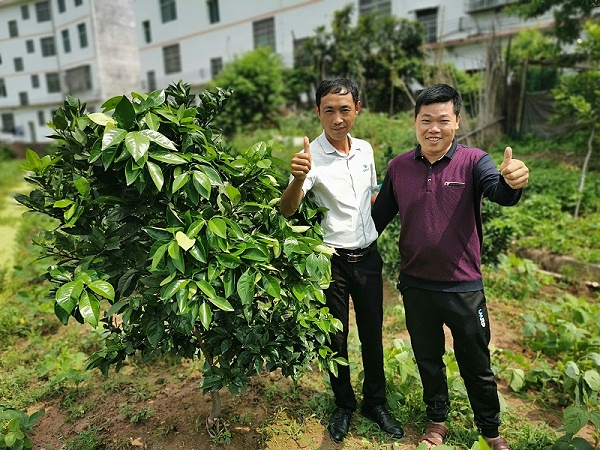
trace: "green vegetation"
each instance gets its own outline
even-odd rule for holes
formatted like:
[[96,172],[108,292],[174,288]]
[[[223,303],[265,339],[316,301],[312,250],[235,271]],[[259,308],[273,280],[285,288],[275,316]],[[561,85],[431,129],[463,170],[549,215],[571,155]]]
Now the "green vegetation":
[[[504,430],[515,449],[540,450],[563,444],[587,448],[577,434],[586,423],[598,431],[598,303],[591,296],[574,293],[573,276],[558,281],[539,271],[533,262],[517,258],[513,252],[523,248],[535,248],[575,257],[593,263],[598,243],[598,177],[594,174],[588,177],[579,217],[572,217],[580,174],[575,157],[553,159],[562,154],[562,147],[574,148],[574,142],[540,142],[534,138],[510,143],[518,157],[526,161],[531,170],[532,179],[519,206],[490,212],[490,221],[505,224],[502,244],[487,244],[498,261],[485,267],[486,291],[493,308],[507,308],[516,312],[509,325],[520,332],[519,340],[525,350],[494,349],[493,362],[498,378],[509,386],[513,396],[545,405],[550,414],[561,417],[563,428],[523,422],[519,412],[506,407],[503,412]],[[177,379],[201,368],[200,362],[191,365],[180,358],[166,359],[161,363],[136,356],[132,358],[139,376],[135,383],[113,374],[103,382],[96,373],[83,370],[87,357],[103,348],[100,334],[79,329],[71,324],[61,328],[52,308],[51,285],[38,276],[46,270],[49,261],[34,259],[41,250],[30,241],[38,232],[56,226],[57,221],[36,213],[14,218],[20,230],[14,251],[19,262],[3,285],[0,297],[0,395],[12,411],[28,410],[42,402],[57,402],[71,421],[83,420],[94,405],[88,400],[96,391],[129,393],[130,402],[119,406],[121,415],[133,424],[141,424],[157,414],[145,401],[154,398],[158,389],[144,382],[146,376],[159,370]],[[391,409],[405,422],[421,426],[427,422],[420,401],[420,384],[408,341],[395,337],[405,328],[402,307],[397,303],[386,310],[386,368]],[[326,420],[332,399],[325,393],[316,394],[305,404],[298,404],[298,393],[270,385],[262,395],[267,402],[292,402],[294,412],[285,409],[257,427],[266,441],[283,433],[300,438],[310,419]],[[395,154],[412,148],[411,116],[392,118],[365,111],[354,134],[374,141],[380,168]],[[231,141],[244,143],[235,154],[256,138],[271,139],[282,165],[278,180],[286,180],[290,155],[297,150],[288,137],[318,133],[309,114],[284,119],[280,128],[256,130],[249,137],[237,136]],[[472,424],[466,395],[451,352],[446,355],[451,382],[453,414],[448,444],[452,448],[477,448],[477,434]],[[386,438],[368,422],[358,419],[355,433],[365,438],[365,447],[374,448]],[[71,442],[71,448],[100,448],[101,436],[98,429],[90,427]],[[393,233],[380,239],[388,278],[396,277]],[[19,181],[19,170],[15,161],[7,161],[0,168],[6,175],[0,186],[7,195]],[[301,385],[324,391],[318,372],[301,374]],[[35,416],[18,416],[25,438],[40,413]],[[226,434],[213,438],[214,445],[235,442],[236,432],[228,430]],[[489,145],[494,160],[500,161],[506,141]],[[350,352],[360,351],[355,330],[351,334]],[[171,435],[175,425],[166,423],[157,435]],[[252,419],[239,417],[235,423],[247,423]]]

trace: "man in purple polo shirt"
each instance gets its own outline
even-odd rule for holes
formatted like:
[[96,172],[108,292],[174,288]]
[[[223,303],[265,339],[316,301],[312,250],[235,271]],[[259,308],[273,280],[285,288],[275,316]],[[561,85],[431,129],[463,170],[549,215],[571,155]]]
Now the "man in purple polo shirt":
[[493,450],[510,450],[506,440],[499,436],[500,410],[497,387],[491,367],[489,350],[490,330],[481,270],[482,223],[481,206],[483,197],[504,206],[511,206],[519,201],[523,187],[528,183],[529,171],[524,162],[512,158],[512,149],[507,147],[499,171],[486,151],[457,144],[455,137],[460,121],[461,97],[455,89],[445,84],[435,84],[423,90],[416,100],[414,124],[418,145],[414,150],[395,157],[389,164],[385,178],[373,208],[372,215],[379,234],[398,213],[401,223],[399,245],[401,265],[398,286],[404,303],[407,326],[423,386],[423,398],[430,423],[419,440],[429,448],[442,444],[448,430],[445,424],[449,411],[448,387],[443,356],[445,351],[444,324],[452,331],[456,359],[467,390],[477,427]]

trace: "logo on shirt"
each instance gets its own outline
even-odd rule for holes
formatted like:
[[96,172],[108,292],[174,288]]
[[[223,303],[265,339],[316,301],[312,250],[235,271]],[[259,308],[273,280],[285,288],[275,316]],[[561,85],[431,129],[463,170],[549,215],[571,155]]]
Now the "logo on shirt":
[[486,325],[485,319],[481,308],[480,310],[479,308],[478,313],[478,314],[481,326],[482,326],[483,329],[484,327],[485,329]]
[[369,171],[369,165],[367,164],[363,164],[363,172],[365,172]]

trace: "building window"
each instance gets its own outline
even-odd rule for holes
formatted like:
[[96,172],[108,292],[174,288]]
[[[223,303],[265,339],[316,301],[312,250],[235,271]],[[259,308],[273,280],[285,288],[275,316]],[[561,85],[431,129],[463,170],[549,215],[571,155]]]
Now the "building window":
[[46,76],[47,92],[50,93],[54,93],[59,92],[61,91],[59,74],[55,72],[51,73],[47,73]]
[[8,20],[9,33],[9,37],[14,38],[12,37],[16,37],[19,35],[18,30],[17,20],[11,20],[9,22]]
[[61,31],[61,36],[63,47],[64,53],[70,53],[71,51],[70,34],[68,29],[66,29]]
[[40,39],[41,52],[44,57],[57,55],[56,54],[56,50],[55,41],[53,36],[49,37],[45,37]]
[[41,126],[45,126],[46,124],[44,111],[43,110],[37,112],[38,125]]
[[88,47],[88,41],[86,25],[85,23],[80,23],[82,24],[77,25],[77,29],[79,38],[80,48],[84,48]]
[[19,92],[19,101],[21,106],[25,106],[29,104],[28,97],[28,93],[26,92]]
[[58,8],[59,13],[64,13],[66,10],[66,5],[65,0],[57,0]]
[[148,43],[152,42],[151,30],[150,21],[147,20],[142,22],[142,25],[144,37],[145,42]]
[[437,42],[437,22],[438,12],[437,8],[427,8],[427,9],[416,10],[416,17],[419,22],[421,22],[424,28],[424,37],[426,43],[430,43]]
[[220,72],[222,71],[223,67],[223,61],[221,57],[217,57],[219,58],[211,58],[210,61],[211,74],[211,78],[213,78],[217,77]]
[[271,48],[274,52],[276,51],[275,44],[275,24],[274,19],[273,17],[266,19],[258,21],[253,22],[254,49],[265,46]]
[[79,6],[81,6],[83,4],[83,0],[74,0],[74,3],[76,7]]
[[34,53],[35,52],[34,41],[30,39],[26,40],[26,49],[28,54]]
[[15,124],[14,115],[13,113],[2,113],[1,117],[2,119],[2,132],[7,133],[16,133],[16,128]]
[[84,91],[92,89],[92,82],[91,65],[84,65],[71,69],[67,70],[65,73],[65,82],[67,90],[71,93]]
[[27,20],[30,18],[29,9],[29,5],[22,5],[21,8],[21,14],[22,20]]
[[219,8],[219,4],[218,0],[207,0],[207,4],[209,20],[211,24],[218,23],[220,20]]
[[156,81],[156,76],[155,71],[148,71],[147,73],[147,77],[148,91],[151,92],[157,89]]
[[43,22],[52,20],[51,19],[50,1],[43,1],[35,4],[36,17],[38,22]]
[[175,0],[160,0],[160,7],[162,22],[165,23],[171,21],[177,20],[177,16],[176,5]]
[[391,15],[391,0],[359,0],[359,15],[364,15],[368,14],[375,13],[379,15]]
[[31,76],[31,80],[32,88],[39,88],[40,84],[39,79],[39,75],[35,74],[34,74],[32,75]]
[[7,95],[6,86],[4,78],[0,78],[0,97],[6,97]]
[[165,74],[175,73],[181,71],[181,63],[180,48],[179,44],[174,44],[172,45],[163,47],[163,58]]
[[24,66],[22,57],[15,57],[13,61],[14,61],[14,68],[16,72],[19,72],[24,70]]

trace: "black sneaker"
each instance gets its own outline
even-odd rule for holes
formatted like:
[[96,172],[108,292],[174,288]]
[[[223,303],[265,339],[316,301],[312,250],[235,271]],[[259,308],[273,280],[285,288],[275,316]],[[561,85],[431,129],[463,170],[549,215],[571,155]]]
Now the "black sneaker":
[[362,415],[373,421],[385,432],[391,435],[392,438],[399,439],[404,436],[404,431],[401,425],[387,410],[382,404],[374,407],[363,407],[361,410]]
[[331,417],[327,428],[330,434],[333,441],[339,443],[345,438],[349,430],[350,422],[353,411],[349,409],[338,407],[334,411]]

